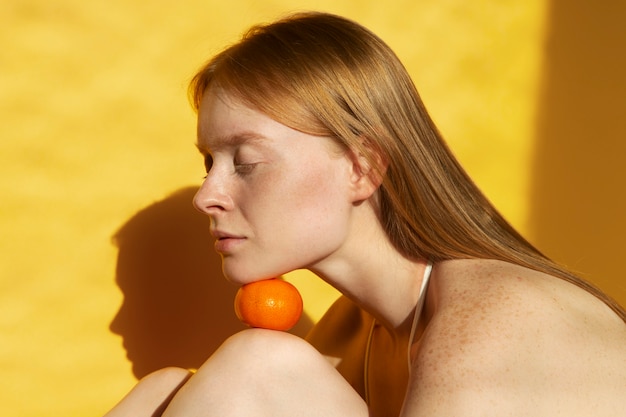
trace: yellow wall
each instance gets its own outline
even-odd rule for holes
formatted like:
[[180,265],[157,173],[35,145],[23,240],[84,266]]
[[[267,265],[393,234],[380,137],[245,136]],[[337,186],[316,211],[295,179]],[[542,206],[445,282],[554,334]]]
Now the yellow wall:
[[533,160],[530,169],[532,187],[529,194],[528,235],[549,255],[564,262],[607,291],[626,306],[626,283],[623,270],[626,247],[626,79],[626,55],[623,51],[626,40],[626,2],[615,1],[599,3],[584,1],[554,0],[549,11],[549,29],[546,35],[546,49],[536,113]]
[[[462,162],[512,223],[560,258],[589,273],[602,272],[602,286],[626,302],[624,285],[610,278],[619,277],[618,260],[624,247],[623,146],[614,139],[624,135],[623,107],[624,63],[606,58],[611,68],[580,65],[577,44],[585,42],[586,59],[611,55],[594,49],[597,39],[620,48],[603,30],[602,19],[619,22],[625,10],[596,12],[581,9],[561,20],[561,7],[550,8],[546,1],[451,0],[391,1],[338,0],[257,2],[252,0],[180,0],[176,2],[45,0],[4,0],[0,6],[0,233],[0,401],[4,414],[25,417],[47,415],[80,416],[103,414],[142,374],[163,365],[196,366],[226,335],[241,327],[231,314],[233,288],[219,277],[219,260],[211,252],[206,219],[192,210],[190,199],[204,172],[194,149],[194,115],[186,103],[185,84],[196,68],[212,53],[233,40],[248,26],[295,9],[320,9],[343,14],[364,23],[388,41],[406,63],[434,117]],[[304,293],[307,315],[298,333],[319,317],[337,294],[308,274],[296,273],[290,277]],[[562,166],[554,162],[566,153],[572,158],[595,156],[590,171],[584,163]],[[576,92],[590,71],[603,92],[594,96],[595,83]],[[553,46],[544,57],[545,36],[570,46]],[[576,19],[597,19],[581,28],[592,33],[581,34]],[[587,196],[571,202],[583,191]]]

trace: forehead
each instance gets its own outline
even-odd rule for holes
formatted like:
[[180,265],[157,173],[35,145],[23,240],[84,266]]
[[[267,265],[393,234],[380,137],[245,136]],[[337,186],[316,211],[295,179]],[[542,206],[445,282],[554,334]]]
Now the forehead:
[[313,135],[294,129],[275,120],[264,113],[248,105],[243,101],[220,90],[216,92],[209,89],[202,98],[198,111],[197,146],[202,153],[214,153],[224,149],[232,149],[244,144],[252,144],[264,148],[281,149],[281,152],[313,152],[320,147],[327,152],[331,151],[338,155],[343,155],[345,150],[335,139],[329,136],[321,136]]
[[221,147],[236,146],[243,143],[261,141],[282,130],[290,129],[275,121],[264,114],[246,105],[242,102],[225,93],[208,90],[203,96],[198,111],[197,139],[199,148],[208,148],[213,149]]

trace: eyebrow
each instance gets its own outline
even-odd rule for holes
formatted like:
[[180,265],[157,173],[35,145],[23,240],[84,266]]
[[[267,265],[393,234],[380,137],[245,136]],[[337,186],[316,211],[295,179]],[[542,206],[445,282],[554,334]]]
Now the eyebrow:
[[260,134],[253,132],[242,132],[235,134],[217,137],[210,140],[210,142],[217,144],[212,147],[208,147],[200,144],[200,140],[196,142],[196,146],[202,154],[207,154],[220,149],[239,146],[245,143],[258,142],[266,139],[266,137]]

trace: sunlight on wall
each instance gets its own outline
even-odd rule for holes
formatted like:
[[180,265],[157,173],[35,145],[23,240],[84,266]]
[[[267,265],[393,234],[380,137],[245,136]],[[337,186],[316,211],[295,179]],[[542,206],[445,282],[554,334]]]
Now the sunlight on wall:
[[[229,310],[232,290],[221,281],[214,257],[210,259],[205,220],[196,216],[189,200],[203,173],[200,157],[194,152],[194,116],[187,103],[185,85],[196,68],[214,52],[235,39],[250,24],[269,20],[294,9],[319,9],[346,15],[373,29],[396,50],[415,79],[429,109],[461,161],[513,224],[524,230],[527,214],[528,160],[530,151],[544,16],[544,2],[451,1],[290,1],[260,2],[237,0],[228,2],[181,0],[163,8],[139,1],[83,2],[75,0],[5,0],[0,7],[0,68],[1,150],[0,154],[2,205],[0,209],[1,247],[0,394],[4,414],[25,417],[47,415],[81,416],[102,414],[134,384],[136,377],[155,367],[178,361],[190,348],[198,358],[219,337],[236,327]],[[315,322],[338,294],[307,273],[297,272],[289,276],[304,294],[308,319]],[[177,259],[161,267],[158,262],[170,254]],[[184,318],[202,316],[202,320],[180,322]],[[171,278],[167,285],[156,278]]]

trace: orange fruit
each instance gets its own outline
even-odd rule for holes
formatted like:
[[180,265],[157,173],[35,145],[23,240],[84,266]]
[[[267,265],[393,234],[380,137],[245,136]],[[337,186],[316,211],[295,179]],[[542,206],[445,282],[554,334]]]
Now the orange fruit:
[[302,313],[303,305],[301,295],[295,286],[288,282],[278,278],[274,278],[246,284],[239,288],[235,298],[235,313],[242,322],[251,327],[279,330],[290,330],[298,321]]

